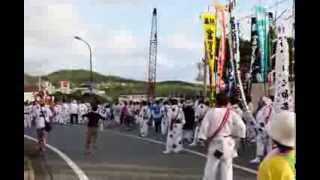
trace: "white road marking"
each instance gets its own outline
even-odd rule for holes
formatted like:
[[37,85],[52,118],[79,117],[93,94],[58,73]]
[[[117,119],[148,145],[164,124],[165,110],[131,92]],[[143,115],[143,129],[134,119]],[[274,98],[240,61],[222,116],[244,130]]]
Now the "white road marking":
[[[107,130],[113,133],[137,139],[150,142],[153,143],[164,145],[165,145],[165,143],[161,141],[156,140],[148,138],[145,138],[134,135],[126,134],[119,132],[118,132],[111,130]],[[233,167],[250,173],[257,175],[257,171],[253,169],[252,169],[242,166],[235,164],[233,164]],[[192,154],[200,156],[206,158],[206,155],[202,153],[189,149],[184,148],[183,150]]]
[[[48,144],[46,146],[53,151],[59,155],[70,167],[76,174],[78,176],[79,180],[89,180],[89,179],[86,175],[72,160],[66,155],[56,148]],[[27,135],[24,135],[25,138],[33,141],[38,142],[36,139]]]

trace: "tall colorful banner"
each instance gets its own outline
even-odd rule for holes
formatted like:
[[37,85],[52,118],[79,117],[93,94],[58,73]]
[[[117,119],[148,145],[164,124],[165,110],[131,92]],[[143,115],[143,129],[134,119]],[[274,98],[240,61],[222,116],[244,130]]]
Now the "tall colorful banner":
[[278,112],[282,110],[289,110],[293,111],[293,107],[292,98],[290,91],[289,76],[289,49],[287,39],[284,34],[284,28],[282,25],[278,30],[278,35],[276,51],[276,55],[275,74],[276,74],[275,79],[275,111]]
[[220,19],[220,23],[222,32],[220,39],[219,48],[218,60],[217,65],[217,86],[219,91],[223,91],[224,89],[223,75],[224,69],[225,59],[226,33],[226,27],[225,16],[225,12],[224,14],[225,8],[223,7],[216,10],[218,10],[218,18]]
[[266,15],[266,10],[265,8],[260,6],[256,6],[256,18],[257,24],[258,40],[260,63],[260,78],[257,79],[259,83],[260,82],[266,82],[267,79],[268,63],[269,52],[268,47],[268,41],[269,23],[268,19],[269,19]]
[[209,73],[210,93],[210,99],[211,103],[213,103],[215,94],[215,81],[214,72],[215,64],[216,36],[216,17],[213,13],[209,12],[204,12],[200,15],[203,20],[204,35],[205,47],[205,53],[208,59]]
[[247,88],[246,93],[247,95],[251,95],[251,92],[252,82],[256,76],[257,70],[259,70],[259,62],[255,61],[257,60],[257,56],[256,56],[258,49],[258,37],[256,25],[256,17],[252,17],[251,20],[251,57],[250,68],[248,74],[249,77],[247,77]]

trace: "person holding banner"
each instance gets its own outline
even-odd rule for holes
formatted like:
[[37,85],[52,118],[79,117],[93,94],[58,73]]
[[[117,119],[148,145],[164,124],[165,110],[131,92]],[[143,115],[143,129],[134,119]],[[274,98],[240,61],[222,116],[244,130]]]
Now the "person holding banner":
[[216,95],[216,107],[212,109],[209,109],[203,120],[200,128],[199,137],[199,141],[204,141],[207,146],[207,160],[204,172],[203,180],[210,180],[214,179],[221,180],[233,180],[233,171],[232,164],[233,158],[237,156],[235,149],[235,142],[234,138],[245,138],[246,132],[246,127],[240,116],[235,112],[230,109],[232,108],[227,106],[229,102],[228,97],[224,94],[221,93]]

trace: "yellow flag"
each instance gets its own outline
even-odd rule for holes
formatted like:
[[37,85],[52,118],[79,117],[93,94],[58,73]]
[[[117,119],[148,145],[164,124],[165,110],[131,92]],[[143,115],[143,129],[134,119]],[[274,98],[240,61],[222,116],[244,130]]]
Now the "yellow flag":
[[214,72],[215,64],[216,36],[216,17],[213,13],[209,12],[204,12],[200,15],[203,20],[205,49],[205,53],[208,60],[209,72],[210,92],[210,100],[212,101],[214,100],[215,88]]

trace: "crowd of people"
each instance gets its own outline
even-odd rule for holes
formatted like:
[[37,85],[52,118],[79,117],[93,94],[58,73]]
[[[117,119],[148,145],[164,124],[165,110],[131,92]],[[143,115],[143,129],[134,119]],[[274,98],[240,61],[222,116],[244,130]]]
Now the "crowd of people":
[[[108,103],[102,104],[93,104],[75,101],[69,102],[59,102],[53,105],[47,105],[42,102],[25,103],[25,127],[30,128],[33,124],[36,128],[41,152],[45,149],[46,137],[51,128],[46,127],[51,123],[61,124],[62,125],[83,124],[87,125],[85,150],[87,154],[92,154],[98,134],[99,128],[119,126],[131,130],[135,128],[139,129],[139,136],[146,137],[150,135],[150,130],[152,130],[157,134],[166,138],[166,144],[163,154],[177,153],[181,152],[184,146],[201,146],[206,148],[208,154],[205,169],[204,180],[215,178],[223,180],[232,180],[232,159],[238,156],[237,150],[239,147],[239,143],[256,143],[256,153],[255,158],[249,163],[261,163],[261,167],[264,172],[259,174],[260,179],[270,174],[270,166],[274,165],[274,161],[269,160],[284,154],[292,160],[292,153],[294,145],[294,134],[288,137],[288,131],[295,131],[293,125],[289,121],[295,121],[295,114],[290,112],[275,113],[273,106],[273,97],[261,97],[258,103],[258,107],[254,111],[250,96],[247,98],[249,110],[245,111],[238,98],[230,98],[221,93],[216,96],[215,108],[210,108],[208,100],[202,97],[181,99],[172,98],[168,99],[160,99],[153,102],[145,101],[125,101],[113,104]],[[285,132],[280,132],[280,126],[286,130]],[[267,157],[267,162],[260,162]],[[276,162],[283,162],[278,158]],[[248,113],[254,114],[250,117]],[[269,127],[274,127],[271,131]],[[275,120],[276,125],[272,124]]]

